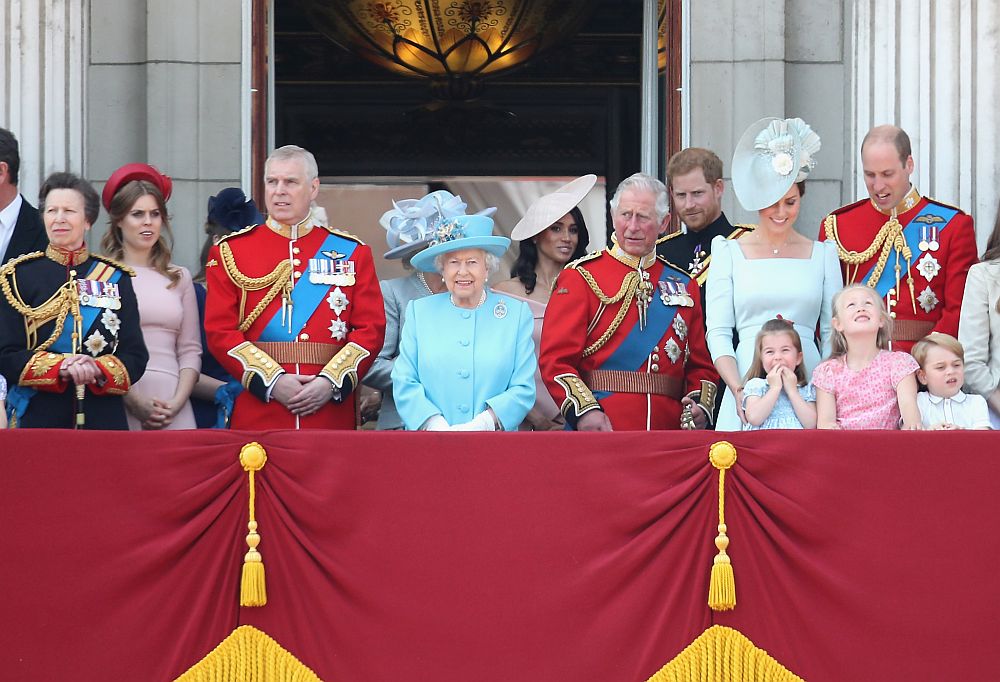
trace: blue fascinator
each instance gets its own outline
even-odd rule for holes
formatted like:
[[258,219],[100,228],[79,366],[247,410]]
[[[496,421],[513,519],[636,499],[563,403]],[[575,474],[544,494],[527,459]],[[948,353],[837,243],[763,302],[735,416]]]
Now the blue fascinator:
[[[445,190],[436,190],[419,199],[405,199],[393,202],[393,209],[384,213],[378,222],[386,231],[386,238],[390,250],[383,255],[386,259],[404,258],[419,251],[431,243],[439,227],[466,213],[467,205],[460,196],[456,196]],[[497,210],[494,206],[478,212],[474,215],[490,216]]]
[[248,226],[261,224],[264,220],[252,199],[247,199],[241,188],[226,188],[208,199],[208,220],[232,231],[236,231]]

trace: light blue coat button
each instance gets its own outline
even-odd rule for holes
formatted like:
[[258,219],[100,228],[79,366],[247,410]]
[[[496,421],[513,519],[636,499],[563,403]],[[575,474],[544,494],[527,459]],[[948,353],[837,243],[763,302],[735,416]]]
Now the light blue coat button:
[[469,319],[471,316],[471,312],[469,311],[463,311],[461,315],[463,319]]
[[461,378],[467,378],[470,376],[470,372],[467,370],[463,369],[458,371],[458,373]]
[[467,347],[470,343],[468,339],[461,339],[459,342],[461,346],[466,347]]
[[469,409],[469,405],[465,404],[462,404],[458,406],[459,411],[463,413],[468,413],[470,408]]

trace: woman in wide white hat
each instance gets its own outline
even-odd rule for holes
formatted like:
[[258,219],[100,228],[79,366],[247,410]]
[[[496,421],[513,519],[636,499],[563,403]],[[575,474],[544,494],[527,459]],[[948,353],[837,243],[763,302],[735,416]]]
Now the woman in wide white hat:
[[735,151],[732,166],[734,192],[745,210],[758,212],[757,228],[736,240],[713,239],[713,264],[709,271],[706,296],[706,343],[726,388],[716,425],[716,430],[740,430],[746,422],[743,408],[745,375],[753,360],[755,336],[765,321],[779,316],[792,322],[801,340],[807,376],[829,349],[832,295],[843,285],[835,246],[814,241],[794,230],[809,173],[815,165],[814,155],[820,148],[820,137],[801,119],[764,118],[751,125],[742,136]]
[[[546,307],[552,292],[552,283],[566,264],[586,254],[589,240],[586,224],[578,206],[596,184],[597,176],[590,174],[578,178],[550,193],[540,197],[532,203],[512,231],[511,238],[519,242],[519,254],[511,269],[512,278],[497,284],[495,290],[508,293],[529,305],[534,319],[533,339],[537,354]],[[536,401],[522,425],[522,430],[560,430],[564,428],[564,418],[536,371]]]
[[407,429],[473,431],[516,430],[535,401],[534,373],[537,365],[531,336],[533,319],[528,305],[505,294],[489,291],[486,286],[488,275],[496,270],[511,241],[507,237],[493,236],[493,219],[480,215],[460,216],[438,227],[429,246],[411,258],[413,267],[422,272],[438,271],[448,291],[412,301],[407,305],[398,354],[391,374],[396,407]]

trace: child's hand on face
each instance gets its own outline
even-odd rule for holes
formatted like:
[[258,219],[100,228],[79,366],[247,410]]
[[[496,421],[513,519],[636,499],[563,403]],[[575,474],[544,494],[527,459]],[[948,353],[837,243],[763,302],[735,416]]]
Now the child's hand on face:
[[769,388],[781,388],[783,382],[782,375],[782,371],[783,367],[777,362],[767,373],[766,378]]
[[797,391],[798,380],[793,370],[786,367],[782,367],[781,377],[784,390],[790,396]]

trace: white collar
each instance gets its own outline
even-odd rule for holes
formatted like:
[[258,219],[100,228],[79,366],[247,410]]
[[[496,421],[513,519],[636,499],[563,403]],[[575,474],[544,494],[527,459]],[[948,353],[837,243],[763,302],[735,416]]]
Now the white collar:
[[[958,403],[964,403],[964,402],[968,396],[961,390],[949,399]],[[943,397],[937,396],[927,392],[928,398],[931,403],[937,405],[948,399]]]
[[16,224],[23,201],[22,196],[18,193],[12,201],[4,208],[0,212],[0,227],[6,228],[8,231],[12,232]]

